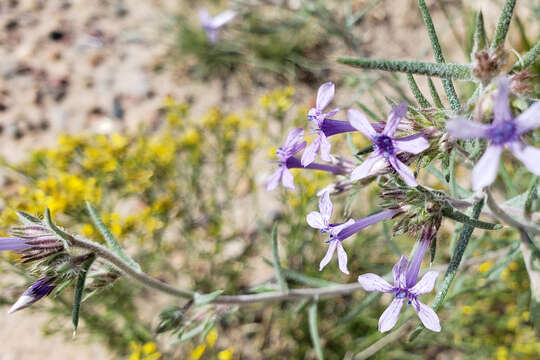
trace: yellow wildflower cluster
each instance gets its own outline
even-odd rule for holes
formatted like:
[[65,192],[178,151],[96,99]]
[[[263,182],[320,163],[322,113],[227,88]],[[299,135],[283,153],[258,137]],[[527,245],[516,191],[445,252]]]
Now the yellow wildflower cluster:
[[282,119],[285,113],[292,105],[292,97],[294,94],[294,87],[290,86],[285,87],[277,89],[266,95],[260,98],[260,102],[264,109],[270,114],[274,116],[279,119]]
[[204,354],[208,354],[210,356],[207,358],[216,358],[219,360],[231,360],[233,357],[234,348],[229,348],[216,352],[214,348],[218,337],[218,332],[214,327],[207,335],[204,342],[192,350],[190,351],[189,360],[198,360],[202,358]]
[[148,342],[144,344],[139,344],[131,341],[130,346],[130,354],[128,358],[130,360],[157,360],[161,358],[162,354],[158,350],[156,344],[152,342]]

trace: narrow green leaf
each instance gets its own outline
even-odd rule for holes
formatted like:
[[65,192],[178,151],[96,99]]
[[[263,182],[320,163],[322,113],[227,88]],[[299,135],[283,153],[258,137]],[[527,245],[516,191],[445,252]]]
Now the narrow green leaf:
[[505,4],[502,12],[499,18],[497,26],[495,32],[494,37],[491,44],[491,48],[494,49],[500,45],[504,43],[509,27],[513,15],[513,11],[517,0],[507,0]]
[[499,167],[499,174],[501,177],[505,186],[508,196],[513,198],[514,197],[518,195],[519,193],[517,189],[512,180],[512,178],[508,172],[508,171],[504,163],[504,161],[501,161]]
[[412,74],[408,73],[407,74],[407,78],[409,87],[411,90],[414,96],[421,108],[429,108],[432,106],[431,105],[426,98],[425,98],[417,84]]
[[444,109],[444,105],[443,105],[440,97],[435,86],[431,77],[428,77],[428,82],[430,90],[431,96],[437,108],[438,107],[440,109]]
[[354,143],[352,139],[352,136],[350,132],[346,134],[347,142],[351,151],[353,154],[357,152],[358,150]]
[[490,230],[497,230],[503,227],[499,224],[495,224],[482,221],[471,218],[465,214],[461,212],[450,207],[447,207],[442,210],[442,215],[449,218],[467,225],[481,229]]
[[205,294],[195,293],[193,300],[194,300],[194,305],[197,306],[205,305],[211,302],[218,297],[223,293],[223,290],[218,290],[211,293]]
[[41,224],[41,220],[38,218],[30,214],[23,211],[17,211],[17,214],[21,222],[25,223],[29,225],[36,224]]
[[362,302],[346,314],[343,318],[339,319],[338,323],[348,322],[355,319],[362,311],[371,305],[374,301],[380,297],[382,293],[376,292],[369,294],[364,298]]
[[357,102],[357,104],[368,116],[377,121],[381,123],[382,119],[366,106],[363,103]]
[[475,18],[475,25],[473,39],[473,47],[471,57],[471,59],[474,59],[474,54],[478,51],[486,48],[488,41],[486,33],[484,24],[484,20],[482,11],[479,11]]
[[133,259],[126,254],[120,245],[109,230],[104,224],[88,200],[86,204],[88,212],[94,224],[101,234],[105,240],[110,249],[123,260],[131,267],[137,271],[141,271],[140,265],[133,260]]
[[356,154],[358,156],[360,156],[371,152],[374,151],[375,147],[374,145],[370,145],[357,151]]
[[314,299],[308,309],[309,328],[312,341],[318,360],[324,360],[324,357],[321,344],[318,330],[317,301]]
[[512,70],[517,71],[525,69],[530,66],[534,64],[538,59],[540,56],[540,39],[523,57],[522,59],[517,61],[514,65],[512,69]]
[[[445,64],[445,60],[442,51],[435,29],[433,22],[428,9],[424,0],[418,0],[419,7],[427,29],[437,63]],[[461,105],[458,98],[456,93],[452,82],[451,77],[444,77],[442,80],[446,95],[450,103],[452,110],[457,111],[461,108]]]
[[433,76],[444,78],[448,78],[464,80],[472,80],[471,70],[467,65],[463,65],[450,63],[431,63],[415,61],[395,60],[360,58],[339,58],[336,60],[340,63],[354,67],[366,69],[374,69],[393,72],[400,72]]
[[533,204],[536,199],[538,199],[538,195],[537,186],[540,179],[540,177],[536,175],[529,189],[527,194],[527,198],[525,202],[524,209],[525,217],[529,220],[533,211]]
[[177,340],[172,343],[174,344],[186,341],[198,335],[204,331],[207,325],[207,322],[203,322],[186,332],[182,332]]
[[82,297],[84,290],[85,283],[88,271],[95,259],[95,255],[93,255],[83,263],[78,274],[74,297],[74,302],[73,306],[72,315],[73,335],[75,336],[78,327],[80,310]]
[[278,252],[277,233],[278,222],[275,222],[272,231],[271,236],[272,246],[273,264],[276,275],[280,288],[282,292],[288,292],[288,288],[287,283],[282,271],[280,264]]
[[[451,260],[441,284],[431,307],[436,311],[441,307],[459,267],[463,256],[473,232],[474,228],[475,227],[465,224],[460,234],[457,246],[452,256]],[[482,199],[473,206],[471,218],[477,220],[480,214],[484,204],[484,200]],[[409,336],[409,341],[413,341],[420,333],[425,328],[422,324]]]
[[45,219],[49,228],[59,236],[63,243],[65,249],[68,249],[71,243],[71,235],[68,234],[62,230],[57,226],[53,223],[50,211],[48,208],[45,211]]

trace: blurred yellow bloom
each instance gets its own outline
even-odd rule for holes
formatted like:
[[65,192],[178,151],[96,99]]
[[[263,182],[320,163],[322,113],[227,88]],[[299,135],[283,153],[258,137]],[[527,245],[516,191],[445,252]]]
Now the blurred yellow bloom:
[[148,342],[144,344],[139,344],[132,341],[129,345],[131,351],[129,356],[129,360],[157,360],[161,358],[162,355],[159,351],[158,353],[156,344],[152,342]]
[[499,360],[506,360],[508,359],[508,355],[509,353],[507,348],[505,347],[499,346],[497,349],[496,355],[496,359]]
[[478,272],[484,273],[488,271],[493,267],[493,263],[492,261],[488,261],[481,264],[478,269],[480,271]]
[[216,329],[214,327],[208,334],[206,337],[206,345],[207,343],[209,347],[213,347],[218,337],[218,333]]
[[206,348],[206,344],[200,344],[200,345],[195,348],[196,349],[191,350],[189,357],[189,360],[199,360],[205,352]]
[[218,360],[231,360],[233,355],[233,350],[232,348],[228,348],[228,349],[221,351],[217,354]]

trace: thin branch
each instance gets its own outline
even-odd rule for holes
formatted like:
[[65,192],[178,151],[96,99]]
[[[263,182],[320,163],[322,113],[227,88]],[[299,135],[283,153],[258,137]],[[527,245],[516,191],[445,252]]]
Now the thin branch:
[[538,235],[540,234],[540,227],[536,225],[527,223],[521,222],[515,219],[506,213],[496,202],[489,188],[486,188],[487,200],[487,204],[489,208],[495,216],[500,220],[518,229],[522,229],[533,234]]

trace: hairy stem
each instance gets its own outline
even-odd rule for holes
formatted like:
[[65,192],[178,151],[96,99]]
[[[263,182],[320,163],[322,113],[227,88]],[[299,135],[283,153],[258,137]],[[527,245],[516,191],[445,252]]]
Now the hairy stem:
[[489,208],[495,216],[500,220],[518,229],[522,229],[526,231],[536,235],[540,234],[540,228],[539,226],[518,221],[508,214],[498,205],[493,196],[490,189],[486,187],[487,200],[487,204]]

